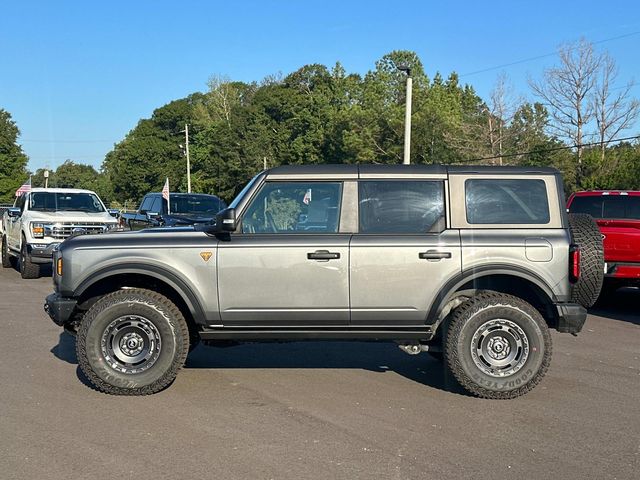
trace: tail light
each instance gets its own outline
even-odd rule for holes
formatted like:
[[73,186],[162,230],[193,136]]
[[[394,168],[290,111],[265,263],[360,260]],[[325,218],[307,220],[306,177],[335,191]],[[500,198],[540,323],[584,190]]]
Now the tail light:
[[578,245],[572,244],[569,250],[569,273],[570,280],[573,284],[578,281],[580,277],[580,249]]

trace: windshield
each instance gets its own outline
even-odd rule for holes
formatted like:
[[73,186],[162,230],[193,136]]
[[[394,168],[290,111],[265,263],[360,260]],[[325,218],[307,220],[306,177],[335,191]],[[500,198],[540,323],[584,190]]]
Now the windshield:
[[171,207],[171,214],[213,216],[225,206],[221,200],[214,196],[196,195],[173,195],[170,197]]
[[234,199],[229,206],[231,208],[237,208],[238,205],[247,192],[252,186],[255,182],[259,175],[257,175],[251,179]]
[[105,210],[99,198],[95,194],[89,193],[34,192],[30,195],[29,204],[29,210],[34,211],[77,211],[91,213],[100,213],[105,211]]

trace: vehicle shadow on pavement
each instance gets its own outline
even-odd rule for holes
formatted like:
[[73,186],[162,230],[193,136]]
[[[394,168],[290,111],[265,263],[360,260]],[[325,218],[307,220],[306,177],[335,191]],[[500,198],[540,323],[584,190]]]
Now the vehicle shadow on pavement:
[[[243,344],[226,348],[199,345],[187,358],[185,369],[360,369],[379,373],[394,372],[412,381],[432,388],[466,395],[458,385],[445,377],[443,363],[424,353],[417,355],[406,355],[394,343],[310,341],[287,343],[263,343]],[[75,337],[64,331],[59,334],[58,344],[49,351],[58,359],[70,364],[78,365],[75,347]],[[94,388],[78,366],[76,373],[79,380],[84,384]]]
[[639,310],[640,302],[640,289],[634,288],[623,288],[614,293],[609,294],[606,298],[599,299],[595,306],[590,309],[588,313],[604,318],[615,320],[628,322],[636,325],[640,325],[640,314]]
[[360,369],[379,373],[394,372],[420,384],[440,390],[464,394],[459,386],[445,378],[443,363],[424,353],[417,355],[406,355],[393,343],[311,341],[287,343],[263,343],[247,344],[224,348],[199,345],[188,357],[185,368],[190,369],[350,369]]
[[61,331],[59,337],[58,344],[54,346],[50,351],[55,357],[68,363],[76,365],[78,364],[75,347],[75,338],[70,334],[65,331]]

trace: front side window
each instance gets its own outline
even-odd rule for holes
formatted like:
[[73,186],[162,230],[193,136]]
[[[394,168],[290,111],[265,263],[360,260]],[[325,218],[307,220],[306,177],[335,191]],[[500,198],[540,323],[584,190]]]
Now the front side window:
[[359,232],[373,234],[413,234],[436,233],[443,231],[445,227],[444,212],[444,185],[442,181],[427,180],[429,181],[359,181]]
[[29,209],[33,211],[77,211],[91,213],[97,213],[104,212],[103,205],[95,194],[87,193],[72,193],[50,192],[32,192],[29,199]]
[[147,212],[147,211],[151,211],[154,199],[154,196],[145,196],[139,210],[143,214]]
[[242,233],[338,233],[341,198],[341,182],[267,182],[253,199],[242,219]]
[[467,223],[475,224],[549,224],[550,216],[546,186],[545,182],[540,179],[470,179],[465,182],[466,210]]

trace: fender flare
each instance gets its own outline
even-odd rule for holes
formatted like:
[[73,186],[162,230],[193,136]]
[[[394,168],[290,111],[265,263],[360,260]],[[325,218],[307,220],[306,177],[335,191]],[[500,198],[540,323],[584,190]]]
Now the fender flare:
[[201,304],[190,285],[184,279],[167,269],[153,264],[137,263],[132,263],[109,266],[96,271],[92,273],[84,279],[73,292],[73,297],[79,297],[89,288],[100,281],[116,275],[125,274],[139,274],[155,278],[170,286],[181,298],[187,306],[195,322],[205,324],[206,322],[206,316]]
[[443,310],[447,304],[455,295],[462,285],[471,281],[493,275],[502,275],[515,276],[531,282],[539,288],[548,297],[550,301],[555,303],[557,299],[550,286],[537,274],[527,269],[512,265],[491,265],[491,266],[472,268],[462,272],[448,281],[439,291],[431,305],[427,318],[426,324],[437,326],[442,320],[440,317]]

